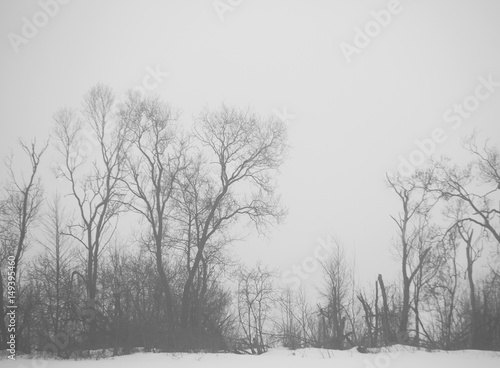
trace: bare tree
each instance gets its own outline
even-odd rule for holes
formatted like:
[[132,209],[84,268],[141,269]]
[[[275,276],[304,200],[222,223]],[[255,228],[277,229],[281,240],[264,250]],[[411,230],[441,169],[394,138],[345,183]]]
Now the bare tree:
[[146,243],[151,239],[152,249],[155,255],[157,271],[162,282],[166,304],[169,333],[167,344],[172,348],[175,344],[176,316],[174,306],[174,300],[164,258],[167,244],[167,234],[170,230],[169,214],[172,210],[172,203],[178,177],[186,165],[186,142],[179,138],[175,125],[178,117],[169,106],[154,98],[141,98],[139,94],[130,93],[120,112],[121,124],[128,127],[129,131],[128,141],[131,145],[131,151],[127,156],[127,176],[122,181],[134,199],[126,206],[145,219],[149,226]]
[[[47,143],[38,148],[35,140],[27,144],[20,139],[19,144],[30,163],[30,170],[28,176],[17,175],[13,166],[13,156],[7,157],[6,164],[10,179],[5,188],[5,195],[0,204],[0,234],[1,238],[0,263],[3,266],[7,259],[13,260],[13,266],[9,267],[16,284],[16,292],[20,293],[18,276],[21,259],[28,246],[27,236],[39,212],[43,198],[43,189],[38,174],[40,161],[47,148]],[[0,314],[0,332],[3,344],[7,342],[7,331],[5,323],[5,317],[7,312],[2,299]],[[0,271],[0,298],[4,296],[4,279]]]
[[[409,314],[412,307],[412,295],[411,290],[414,282],[425,266],[429,261],[432,248],[432,240],[427,229],[431,209],[435,205],[436,201],[428,190],[426,190],[433,176],[428,173],[422,172],[415,176],[408,178],[391,178],[387,177],[389,187],[396,193],[400,200],[401,210],[397,217],[391,216],[398,229],[398,240],[396,244],[396,248],[401,258],[401,265],[403,288],[403,300],[399,330],[399,338],[406,336],[408,331]],[[413,295],[413,301],[417,302],[416,295]]]
[[270,316],[271,309],[275,303],[276,299],[276,294],[273,285],[275,274],[259,264],[251,270],[241,268],[238,274],[238,289],[237,293],[239,322],[245,338],[247,346],[253,354],[261,354],[267,350],[267,339],[263,338],[266,332],[266,326]]
[[[202,229],[203,222],[210,210],[206,203],[214,196],[214,188],[210,178],[210,174],[201,155],[190,158],[189,166],[179,176],[178,185],[179,189],[175,196],[175,203],[172,215],[176,223],[176,230],[169,235],[169,242],[180,251],[180,259],[184,266],[185,281],[189,278],[198,250],[197,245]],[[201,253],[200,263],[193,279],[192,286],[190,291],[191,307],[189,311],[189,326],[191,334],[200,335],[204,309],[204,303],[210,280],[214,278],[216,274],[221,275],[232,263],[226,255],[226,246],[235,240],[226,233],[214,234]]]
[[464,202],[469,208],[466,216],[458,220],[458,222],[470,222],[486,230],[500,246],[500,210],[495,208],[495,201],[500,190],[500,157],[498,151],[486,143],[483,148],[479,149],[476,143],[476,136],[472,136],[465,141],[465,146],[477,159],[463,167],[453,165],[450,159],[444,158],[434,164],[432,185],[429,185],[428,190],[437,194],[444,200],[458,199]]
[[477,311],[476,290],[474,282],[473,271],[474,264],[480,256],[482,249],[477,245],[481,240],[481,235],[475,239],[474,230],[463,222],[457,225],[460,236],[466,245],[466,258],[467,266],[466,271],[469,288],[469,292],[471,311],[471,330],[469,338],[469,346],[472,348],[476,347],[475,344],[477,342],[478,326],[477,319],[478,315]]
[[[472,153],[475,160],[474,164],[478,171],[480,182],[483,186],[488,186],[492,189],[483,195],[484,206],[483,211],[484,215],[482,217],[483,223],[481,226],[487,230],[496,240],[500,247],[500,206],[498,209],[494,208],[495,195],[500,191],[500,153],[498,149],[490,144],[486,141],[481,148],[478,147],[476,134],[465,140],[465,146],[468,151]],[[496,227],[494,223],[496,220]]]
[[205,162],[209,182],[203,199],[205,211],[200,211],[196,224],[195,238],[196,252],[183,289],[182,300],[181,327],[187,332],[190,327],[189,317],[192,303],[192,289],[194,280],[203,258],[205,248],[211,240],[229,231],[231,226],[244,216],[249,219],[261,230],[267,225],[279,220],[286,214],[280,205],[273,174],[277,172],[285,158],[286,144],[286,132],[285,125],[275,120],[265,121],[249,112],[223,106],[218,112],[205,111],[196,122],[195,131],[195,140],[200,144]]
[[454,331],[456,323],[457,295],[459,288],[459,283],[460,273],[458,261],[458,249],[460,241],[457,229],[455,227],[446,231],[439,245],[441,250],[440,254],[443,263],[437,272],[433,280],[429,282],[426,292],[428,296],[428,312],[434,315],[436,320],[435,327],[437,331],[435,334],[441,348],[448,349],[456,347],[454,344]]
[[[86,284],[89,321],[88,341],[90,345],[95,344],[96,334],[96,304],[99,258],[104,248],[109,242],[116,227],[116,220],[121,208],[120,180],[123,175],[125,146],[125,127],[115,122],[113,109],[114,97],[110,88],[102,85],[95,85],[84,98],[82,116],[69,109],[63,109],[55,114],[56,126],[55,130],[56,146],[62,157],[62,163],[58,168],[58,176],[66,179],[70,186],[70,194],[77,208],[76,217],[64,233],[72,238],[86,250],[86,264],[84,274],[77,272]],[[97,144],[95,151],[83,153],[83,142],[82,131],[84,127],[89,127],[95,135]]]
[[[34,260],[30,276],[30,282],[36,285],[39,292],[40,299],[38,304],[41,335],[37,337],[39,341],[51,342],[51,338],[68,334],[68,329],[71,324],[70,319],[70,310],[69,306],[76,298],[70,287],[71,281],[71,270],[75,264],[72,260],[75,254],[71,246],[71,239],[62,235],[66,225],[66,214],[58,193],[53,196],[52,201],[48,203],[47,208],[41,221],[42,229],[41,237],[36,241],[43,247],[42,253]],[[69,341],[65,341],[64,344],[59,344],[57,353],[61,356],[61,350],[67,347]]]
[[[390,314],[387,289],[384,282],[381,274],[379,274],[376,285],[376,292],[379,287],[381,291],[382,303],[382,307],[380,328],[382,333],[382,338],[385,343],[391,343],[397,339],[391,327],[390,320]],[[378,296],[375,301],[375,306],[377,312],[378,310]],[[378,312],[376,313],[377,317],[378,317]]]
[[290,287],[282,290],[277,300],[279,307],[279,315],[275,322],[277,333],[277,337],[279,337],[285,347],[293,349],[304,347],[324,347],[323,328],[326,324],[322,322],[321,317],[318,318],[318,314],[309,303],[307,297],[301,288],[296,294]]
[[452,220],[451,228],[447,231],[456,233],[465,245],[466,270],[465,272],[469,288],[469,293],[471,313],[471,324],[468,344],[470,348],[476,344],[478,331],[477,320],[478,314],[476,298],[476,289],[474,279],[474,263],[480,258],[482,251],[482,243],[486,230],[471,221],[461,221],[465,218],[469,217],[470,213],[470,206],[461,198],[455,197],[447,203],[449,213],[448,217]]
[[480,147],[477,141],[477,134],[473,135],[464,140],[465,149],[471,153],[474,160],[463,166],[456,165],[448,158],[443,158],[438,162],[432,163],[433,178],[427,190],[438,195],[449,208],[453,208],[452,216],[448,216],[452,222],[448,231],[455,231],[465,245],[466,265],[466,274],[468,282],[471,316],[468,345],[478,347],[478,322],[477,293],[473,273],[474,264],[480,255],[481,251],[480,243],[484,240],[490,239],[500,246],[500,211],[495,207],[500,189],[500,155],[497,149],[486,142]]
[[337,349],[341,349],[345,347],[345,340],[350,341],[349,336],[354,331],[346,332],[347,323],[354,317],[350,315],[351,306],[354,302],[351,293],[354,281],[351,274],[351,267],[349,264],[343,248],[337,241],[330,257],[322,265],[325,275],[325,284],[321,292],[322,297],[326,300],[326,306],[319,308],[320,313],[320,317],[322,317],[324,334],[323,338],[325,347]]

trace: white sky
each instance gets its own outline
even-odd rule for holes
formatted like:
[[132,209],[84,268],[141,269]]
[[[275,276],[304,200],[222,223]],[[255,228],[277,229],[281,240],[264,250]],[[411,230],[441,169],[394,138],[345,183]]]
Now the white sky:
[[[443,121],[443,112],[474,93],[480,75],[500,82],[500,2],[493,0],[400,0],[400,14],[393,15],[390,24],[348,63],[339,46],[341,42],[353,43],[355,26],[363,29],[372,18],[371,11],[387,9],[389,1],[319,0],[244,0],[220,19],[211,0],[143,1],[121,0],[73,0],[59,10],[37,34],[15,52],[8,38],[10,32],[22,35],[23,17],[30,19],[41,9],[37,1],[3,0],[0,4],[0,102],[2,132],[0,139],[0,155],[5,155],[19,136],[46,138],[53,124],[52,114],[62,106],[79,106],[83,94],[98,81],[110,85],[118,95],[140,83],[150,65],[170,74],[154,91],[183,112],[182,122],[186,124],[205,106],[218,107],[222,102],[243,106],[251,106],[262,115],[271,115],[275,109],[293,114],[290,124],[291,157],[280,175],[280,189],[290,212],[286,223],[272,232],[267,240],[252,236],[235,248],[238,254],[251,262],[258,258],[285,269],[312,255],[319,237],[334,233],[351,253],[356,249],[358,274],[371,282],[379,272],[390,278],[397,272],[389,247],[396,231],[388,215],[397,211],[397,200],[384,185],[384,172],[397,170],[399,154],[406,157],[416,148],[414,140],[429,138],[434,128],[443,128],[449,138],[439,146],[434,156],[456,152],[460,138],[474,128],[499,143],[500,89],[484,100],[458,130]],[[48,169],[54,156],[50,151],[45,160],[44,179],[50,193],[56,183]]]

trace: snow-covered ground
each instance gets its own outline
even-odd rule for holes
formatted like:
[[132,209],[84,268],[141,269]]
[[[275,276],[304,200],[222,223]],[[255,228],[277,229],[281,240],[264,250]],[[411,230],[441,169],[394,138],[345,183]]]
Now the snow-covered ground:
[[173,353],[139,353],[131,355],[97,360],[84,360],[74,361],[35,359],[18,358],[14,361],[4,359],[0,360],[0,367],[5,368],[88,368],[92,367],[115,368],[131,368],[135,367],[148,368],[164,367],[183,368],[199,367],[228,368],[277,368],[281,367],[348,368],[396,368],[400,367],[409,368],[452,368],[456,367],[493,368],[500,368],[500,353],[470,350],[450,352],[440,351],[429,352],[413,350],[401,346],[376,354],[361,354],[355,349],[344,351],[335,351],[319,349],[302,349],[294,351],[283,349],[272,349],[268,353],[258,356],[229,354]]

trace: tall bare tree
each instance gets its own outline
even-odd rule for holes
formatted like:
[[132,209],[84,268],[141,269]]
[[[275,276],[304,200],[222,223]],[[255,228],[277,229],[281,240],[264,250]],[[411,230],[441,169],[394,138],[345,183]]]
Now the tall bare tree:
[[406,336],[408,331],[409,316],[412,305],[412,285],[424,266],[429,262],[432,243],[427,235],[427,226],[429,223],[430,212],[436,201],[427,189],[432,177],[428,172],[423,172],[409,178],[398,177],[394,178],[387,177],[388,186],[398,195],[400,201],[401,209],[397,217],[391,216],[398,229],[398,239],[396,243],[396,249],[401,259],[401,271],[403,286],[403,295],[401,317],[399,328],[399,338]]
[[[38,172],[41,159],[47,148],[48,143],[44,143],[41,147],[37,147],[36,139],[28,143],[20,140],[19,144],[24,154],[29,159],[29,172],[27,176],[17,174],[13,164],[13,155],[9,156],[6,160],[6,165],[9,175],[9,180],[6,184],[4,196],[0,203],[0,234],[1,238],[0,261],[3,270],[8,257],[13,258],[14,265],[13,270],[17,293],[19,293],[19,268],[22,257],[28,246],[27,236],[39,212],[43,198],[43,189]],[[3,303],[4,283],[2,272],[0,272],[0,296],[2,300],[0,314],[0,336],[4,344],[7,340],[7,331],[5,323],[6,310]]]
[[[88,341],[91,346],[95,343],[97,326],[96,319],[96,304],[99,258],[104,248],[109,242],[116,227],[116,220],[121,208],[121,194],[119,184],[123,175],[125,147],[125,127],[117,123],[114,112],[114,95],[109,87],[99,84],[91,88],[84,98],[81,114],[69,109],[63,109],[55,114],[55,128],[56,148],[62,156],[62,162],[58,168],[58,177],[64,178],[69,183],[71,196],[76,207],[76,214],[75,218],[64,233],[72,238],[85,249],[86,257],[85,273],[77,273],[86,283],[88,310]],[[84,145],[88,143],[84,141],[83,128],[90,128],[94,134],[98,146],[92,151],[83,151]]]
[[178,117],[171,108],[156,98],[142,98],[138,93],[130,93],[127,99],[121,108],[120,115],[121,123],[129,130],[128,139],[131,148],[127,158],[127,174],[122,182],[132,195],[133,201],[127,204],[128,208],[141,216],[149,225],[146,237],[146,244],[152,243],[152,250],[155,254],[157,270],[163,286],[168,319],[168,329],[167,344],[172,348],[175,344],[176,314],[174,306],[174,299],[166,266],[165,254],[168,243],[167,234],[172,223],[169,219],[177,180],[185,165],[187,144],[185,140],[180,139],[175,125]]
[[181,328],[187,332],[190,328],[190,312],[193,300],[192,290],[196,274],[202,262],[207,244],[214,243],[230,232],[232,225],[242,218],[250,219],[261,231],[265,226],[280,220],[286,212],[281,208],[276,189],[274,175],[285,160],[286,148],[286,132],[285,125],[273,119],[266,121],[250,112],[222,106],[220,110],[212,112],[207,110],[202,113],[195,124],[195,140],[199,145],[204,161],[206,176],[209,180],[206,184],[203,199],[203,210],[198,212],[194,234],[195,254],[189,269],[188,276],[183,289],[182,299]]

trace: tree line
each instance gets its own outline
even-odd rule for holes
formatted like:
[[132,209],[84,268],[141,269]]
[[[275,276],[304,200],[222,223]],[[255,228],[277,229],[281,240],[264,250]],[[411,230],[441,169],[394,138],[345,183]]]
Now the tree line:
[[[1,303],[0,342],[5,347],[10,337],[6,322],[8,309],[7,262],[14,259],[16,311],[16,348],[22,352],[48,351],[61,357],[83,356],[98,349],[124,355],[137,349],[170,351],[207,350],[261,354],[274,344],[295,348],[308,346],[341,349],[356,346],[366,349],[397,343],[447,349],[470,348],[500,350],[500,277],[499,273],[500,213],[496,206],[500,191],[500,159],[498,149],[471,136],[464,144],[473,157],[467,165],[457,165],[447,158],[430,164],[410,177],[387,176],[387,185],[399,201],[401,210],[392,216],[395,227],[394,247],[401,265],[400,279],[385,284],[382,274],[374,281],[374,287],[367,290],[356,285],[354,263],[347,257],[341,244],[333,241],[331,257],[322,263],[322,284],[319,298],[313,301],[303,293],[282,285],[276,272],[260,264],[250,268],[234,263],[228,247],[243,236],[243,228],[250,224],[260,233],[281,222],[287,213],[277,190],[276,178],[288,152],[286,124],[273,118],[263,119],[252,111],[223,106],[216,110],[204,109],[188,129],[180,126],[180,114],[160,99],[131,92],[119,102],[109,87],[98,84],[84,96],[81,109],[64,108],[56,112],[51,142],[20,141],[20,151],[29,164],[21,175],[16,169],[12,155],[5,159],[8,175],[0,202],[0,287]],[[54,171],[63,190],[46,196],[39,167],[49,148],[58,153]],[[120,234],[124,228],[132,229],[125,240]]]

